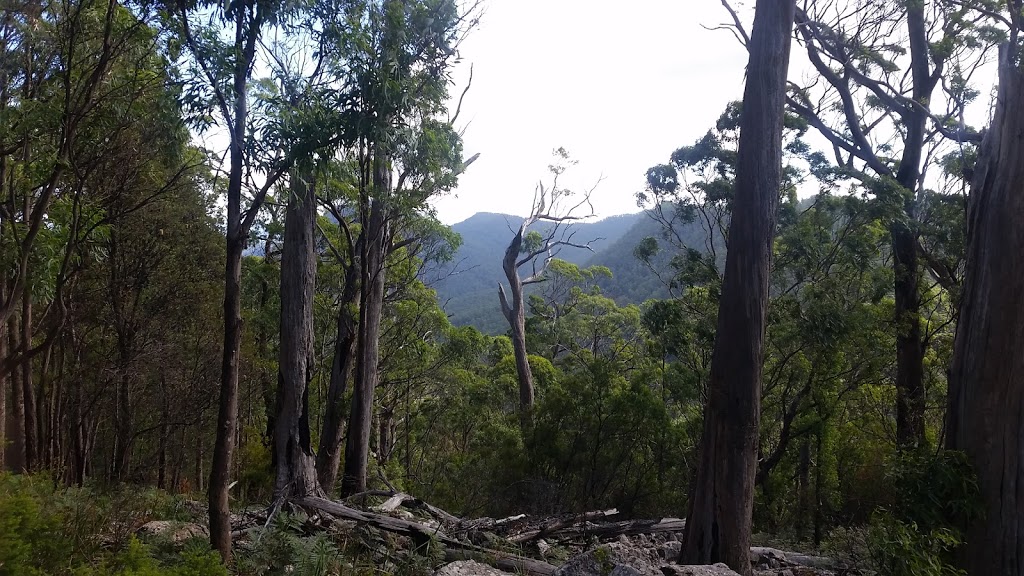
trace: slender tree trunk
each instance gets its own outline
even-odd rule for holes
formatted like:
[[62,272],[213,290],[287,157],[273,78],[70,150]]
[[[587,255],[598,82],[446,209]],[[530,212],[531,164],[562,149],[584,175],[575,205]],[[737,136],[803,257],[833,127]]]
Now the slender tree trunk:
[[750,43],[737,163],[736,188],[714,350],[695,493],[691,494],[682,556],[684,563],[701,564],[724,562],[742,575],[752,574],[749,556],[754,489],[757,462],[763,346],[773,236],[782,175],[782,137],[786,82],[795,9],[795,0],[758,0]]
[[333,492],[337,477],[340,461],[342,440],[346,422],[344,412],[344,397],[353,366],[355,349],[358,333],[356,310],[359,294],[358,269],[358,259],[354,260],[346,273],[345,285],[338,311],[337,328],[328,393],[317,455],[317,471],[321,486],[326,493]]
[[166,489],[166,469],[168,445],[168,437],[170,432],[168,424],[169,420],[169,400],[166,382],[166,377],[161,369],[160,377],[161,399],[161,414],[160,433],[158,453],[157,487],[160,489]]
[[117,415],[115,426],[114,479],[119,482],[125,481],[129,472],[132,419],[131,392],[130,393],[131,379],[129,371],[130,357],[129,343],[123,342],[121,346],[115,396],[115,411]]
[[24,293],[21,320],[22,336],[22,346],[25,352],[21,365],[22,375],[22,390],[24,397],[23,415],[24,419],[24,435],[25,469],[30,472],[37,470],[38,448],[38,432],[36,398],[31,357],[26,353],[32,348],[32,305],[30,291],[26,289]]
[[313,303],[316,274],[315,230],[316,202],[312,176],[306,171],[294,170],[285,221],[284,244],[281,261],[281,297],[279,375],[280,402],[275,427],[274,447],[277,464],[274,499],[276,503],[293,496],[322,496],[317,477],[311,445],[308,406],[308,387],[313,351]]
[[384,295],[386,268],[385,264],[386,246],[389,237],[385,207],[382,200],[390,190],[390,168],[386,158],[376,152],[373,167],[373,199],[369,203],[369,216],[365,226],[365,232],[361,262],[361,299],[359,329],[359,347],[356,384],[353,393],[351,414],[346,441],[345,464],[342,482],[342,495],[346,496],[365,491],[367,486],[370,441],[374,409],[374,395],[378,380],[379,342]]
[[1024,317],[1024,228],[1024,121],[1024,73],[1017,61],[1016,48],[1005,46],[1000,49],[998,99],[992,123],[984,139],[975,171],[970,199],[967,265],[951,369],[947,435],[949,447],[965,451],[976,471],[985,514],[970,527],[960,561],[969,574],[1024,574],[1024,447]]
[[[7,462],[10,470],[16,473],[24,472],[26,467],[25,422],[25,412],[24,393],[22,384],[23,372],[20,365],[12,368],[10,372],[11,390],[11,420],[8,424],[8,431],[11,436],[7,454]],[[17,350],[19,343],[18,324],[15,320],[16,317],[12,315],[8,321],[8,342],[11,353]]]
[[811,509],[810,500],[810,469],[811,463],[809,439],[805,438],[800,442],[797,470],[797,513],[795,521],[795,529],[797,540],[802,541],[805,536],[808,517]]
[[[219,551],[224,561],[229,562],[231,558],[229,488],[238,413],[238,386],[240,353],[242,334],[241,301],[241,266],[247,231],[242,229],[241,214],[241,198],[245,140],[247,117],[246,85],[245,72],[236,70],[234,91],[235,101],[235,113],[230,153],[230,168],[227,195],[227,218],[224,309],[224,332],[220,395],[218,407],[217,430],[209,482],[209,499],[210,537],[213,548]],[[239,7],[237,25],[240,30],[243,26],[245,10]]]
[[822,452],[823,448],[823,431],[819,429],[816,434],[815,464],[814,497],[813,538],[815,546],[819,546],[822,540],[824,532],[824,521],[823,498],[822,494],[823,472],[822,464],[823,462]]
[[[5,459],[7,448],[6,420],[8,387],[7,383],[8,379],[6,370],[4,370],[5,363],[7,359],[7,346],[6,323],[0,322],[0,473],[5,469]],[[0,301],[4,300],[5,285],[6,279],[0,279]],[[0,223],[0,238],[2,238],[3,228],[2,223]],[[4,177],[3,170],[0,170],[0,180]]]
[[50,450],[51,445],[49,433],[51,429],[50,420],[52,413],[50,409],[52,398],[52,382],[51,365],[53,354],[53,345],[47,345],[43,355],[39,370],[39,386],[35,401],[36,407],[36,433],[38,445],[37,452],[37,465],[39,469],[48,469],[52,460]]
[[532,414],[535,398],[532,370],[529,363],[525,331],[525,310],[523,285],[519,275],[517,261],[520,256],[523,239],[526,229],[526,223],[524,223],[506,249],[503,259],[503,269],[510,288],[511,302],[506,298],[503,287],[499,284],[499,298],[502,312],[510,326],[519,391],[520,426],[524,434],[532,427]]

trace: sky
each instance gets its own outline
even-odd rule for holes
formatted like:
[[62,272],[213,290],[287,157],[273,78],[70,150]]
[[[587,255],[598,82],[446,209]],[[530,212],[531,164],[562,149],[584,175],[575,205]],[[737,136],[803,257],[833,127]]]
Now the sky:
[[597,218],[638,211],[634,194],[643,188],[646,169],[666,161],[673,150],[692,143],[710,129],[728,102],[742,97],[746,52],[728,30],[706,30],[730,19],[719,0],[634,0],[625,3],[606,0],[487,0],[482,22],[459,49],[462,60],[455,72],[452,106],[464,87],[472,64],[473,78],[457,123],[464,131],[464,156],[481,155],[461,177],[457,190],[434,203],[441,221],[453,225],[480,211],[526,215],[539,180],[550,181],[547,171],[553,149],[563,147],[579,162],[560,181],[574,191],[583,191],[598,184],[591,197]]

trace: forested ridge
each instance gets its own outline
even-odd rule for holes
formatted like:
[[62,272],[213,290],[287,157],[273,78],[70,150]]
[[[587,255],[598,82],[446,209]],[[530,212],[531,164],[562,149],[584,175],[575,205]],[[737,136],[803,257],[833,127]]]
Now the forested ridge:
[[599,219],[589,190],[567,186],[577,160],[559,147],[518,217],[483,213],[451,228],[433,208],[486,151],[463,150],[462,104],[473,86],[453,81],[463,42],[486,16],[486,4],[451,0],[10,0],[0,10],[0,575],[440,574],[444,576],[601,576],[715,574],[1024,575],[1024,418],[1024,122],[1021,0],[759,0],[748,9],[722,1],[723,25],[749,53],[744,88],[702,137],[652,159],[643,190],[631,193],[642,213]]

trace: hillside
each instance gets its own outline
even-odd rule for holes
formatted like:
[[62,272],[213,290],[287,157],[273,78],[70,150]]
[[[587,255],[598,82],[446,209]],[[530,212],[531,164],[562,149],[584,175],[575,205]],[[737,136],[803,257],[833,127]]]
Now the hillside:
[[[501,259],[507,244],[522,221],[521,217],[490,213],[479,213],[452,227],[462,236],[463,243],[455,258],[454,267],[450,266],[440,280],[432,283],[438,293],[439,301],[456,325],[472,325],[486,333],[494,334],[503,333],[507,327],[500,313],[496,286],[504,277],[501,267]],[[660,234],[660,225],[642,213],[608,217],[599,221],[576,224],[576,238],[582,241],[592,240],[593,252],[568,247],[559,254],[560,258],[582,266],[603,265],[611,269],[613,277],[601,282],[602,290],[621,304],[642,302],[647,299],[664,297],[668,294],[658,277],[634,257],[633,251],[643,238]],[[665,266],[672,254],[666,250],[657,260],[658,265]],[[695,241],[703,236],[700,228],[695,223],[693,233]]]

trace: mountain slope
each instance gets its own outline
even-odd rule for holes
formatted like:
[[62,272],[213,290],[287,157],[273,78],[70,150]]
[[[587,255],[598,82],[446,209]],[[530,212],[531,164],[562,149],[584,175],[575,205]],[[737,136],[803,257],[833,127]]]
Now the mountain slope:
[[[506,332],[507,326],[500,312],[497,285],[504,280],[501,262],[506,248],[522,221],[521,217],[490,213],[479,213],[452,227],[461,235],[463,242],[453,264],[442,270],[432,270],[428,276],[441,279],[429,283],[437,290],[439,301],[455,325],[472,325],[486,333],[497,334]],[[612,270],[613,278],[601,281],[601,289],[620,304],[639,303],[651,298],[665,298],[668,291],[656,275],[633,255],[634,248],[646,237],[660,237],[660,225],[643,213],[609,217],[599,221],[574,224],[575,240],[582,244],[590,241],[593,251],[567,247],[558,254],[559,258],[582,266],[603,265]],[[655,259],[655,267],[665,268],[672,255],[671,251],[663,250]],[[703,233],[697,224],[693,224],[693,236],[698,247],[702,246]]]

